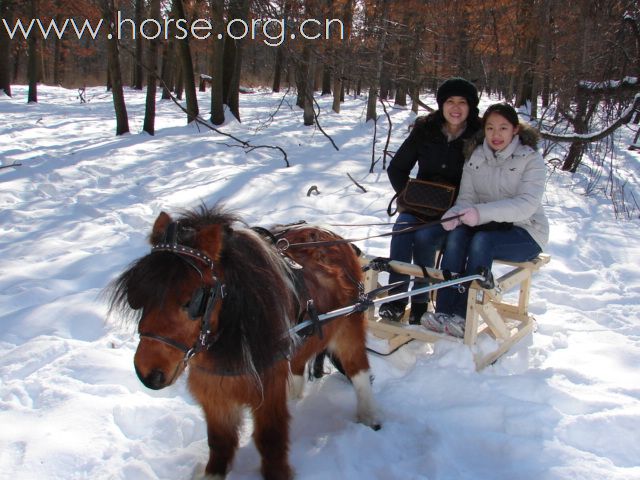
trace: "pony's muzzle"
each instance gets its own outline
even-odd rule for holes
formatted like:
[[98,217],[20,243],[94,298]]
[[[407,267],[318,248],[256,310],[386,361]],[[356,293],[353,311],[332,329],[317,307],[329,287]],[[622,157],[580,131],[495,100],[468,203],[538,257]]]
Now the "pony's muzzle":
[[149,372],[146,376],[142,375],[138,367],[134,365],[136,373],[141,382],[148,388],[155,390],[161,389],[167,386],[166,378],[164,373],[158,369],[154,369]]

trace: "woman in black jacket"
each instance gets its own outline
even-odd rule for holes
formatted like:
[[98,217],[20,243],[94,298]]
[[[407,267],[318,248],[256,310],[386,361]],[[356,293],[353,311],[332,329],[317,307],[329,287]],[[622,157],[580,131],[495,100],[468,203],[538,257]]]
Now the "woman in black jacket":
[[[463,146],[465,141],[474,135],[480,129],[480,121],[478,117],[478,92],[473,84],[463,78],[452,78],[445,81],[437,90],[436,99],[439,107],[436,112],[417,119],[409,136],[403,143],[390,162],[387,172],[392,186],[397,193],[403,190],[414,167],[418,164],[417,179],[443,183],[459,187],[464,161]],[[390,259],[416,264],[427,267],[433,267],[436,251],[442,247],[447,233],[440,224],[436,224],[410,232],[393,235],[390,250]],[[383,304],[379,310],[379,315],[386,320],[399,321],[404,314],[408,300],[398,300]],[[409,323],[420,324],[420,319],[426,311],[428,298],[426,294],[413,296]],[[440,217],[428,218],[418,218],[408,212],[401,212],[394,226],[394,231],[400,231],[414,224],[426,221],[439,220]],[[391,272],[389,278],[389,283],[406,280],[408,276]],[[407,290],[407,285],[390,291],[390,295]]]

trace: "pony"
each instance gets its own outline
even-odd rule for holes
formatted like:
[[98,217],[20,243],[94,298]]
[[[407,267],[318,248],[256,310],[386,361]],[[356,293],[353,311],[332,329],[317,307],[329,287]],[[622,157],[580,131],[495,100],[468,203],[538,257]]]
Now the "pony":
[[[243,409],[249,406],[254,422],[253,440],[261,456],[261,472],[264,479],[287,480],[294,476],[288,457],[290,416],[287,403],[288,397],[300,398],[303,390],[305,366],[312,357],[326,350],[338,360],[356,392],[358,421],[377,430],[381,426],[373,398],[365,340],[365,319],[362,311],[339,316],[319,326],[317,314],[355,304],[362,292],[362,273],[355,248],[330,231],[305,224],[279,227],[271,230],[252,229],[235,214],[218,205],[201,207],[183,212],[176,220],[164,211],[156,218],[149,239],[152,246],[150,253],[133,262],[111,285],[110,312],[115,310],[135,322],[140,337],[134,357],[135,372],[142,383],[150,389],[162,389],[171,385],[186,370],[188,388],[202,408],[206,420],[209,454],[204,474],[213,478],[225,478],[237,450]],[[312,326],[295,331],[301,321]]]

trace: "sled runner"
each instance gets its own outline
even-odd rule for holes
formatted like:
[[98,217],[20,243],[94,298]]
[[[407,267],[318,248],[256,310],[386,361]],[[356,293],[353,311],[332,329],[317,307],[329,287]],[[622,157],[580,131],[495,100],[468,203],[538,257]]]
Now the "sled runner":
[[[495,361],[521,339],[533,330],[535,320],[528,310],[532,274],[550,261],[550,255],[540,254],[536,259],[522,263],[495,261],[495,265],[503,265],[508,271],[495,280],[493,288],[482,288],[478,279],[472,282],[469,289],[464,340],[442,333],[432,332],[421,326],[409,326],[404,323],[388,321],[375,317],[373,307],[366,312],[370,334],[368,348],[378,353],[385,354],[393,351],[413,339],[431,343],[444,339],[462,342],[472,348],[476,345],[479,335],[486,333],[494,337],[500,346],[491,353],[474,352],[476,368],[479,371]],[[421,267],[416,265],[395,261],[389,261],[385,264],[396,272],[424,279],[424,272],[437,283],[432,290],[436,290],[445,286],[439,283],[445,281],[445,276],[442,270]],[[377,288],[379,269],[369,268],[365,275],[365,291],[371,291]],[[374,258],[366,255],[361,257],[361,263],[366,266],[371,265]],[[518,296],[515,303],[504,298],[512,291]]]

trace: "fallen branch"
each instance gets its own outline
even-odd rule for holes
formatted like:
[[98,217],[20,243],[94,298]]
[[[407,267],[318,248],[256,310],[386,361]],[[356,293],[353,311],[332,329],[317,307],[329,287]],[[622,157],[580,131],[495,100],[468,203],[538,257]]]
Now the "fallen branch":
[[11,164],[7,165],[1,165],[0,168],[1,169],[16,167],[22,166],[22,163],[17,163],[19,162],[15,161]]
[[367,193],[367,190],[361,185],[347,172],[347,175],[355,185],[359,188],[365,193]]
[[640,94],[636,94],[634,101],[622,114],[617,120],[608,127],[600,131],[586,134],[582,134],[560,135],[545,131],[540,131],[540,136],[546,140],[558,142],[577,143],[586,143],[598,141],[605,138],[611,134],[622,125],[630,122],[635,112],[640,112]]

